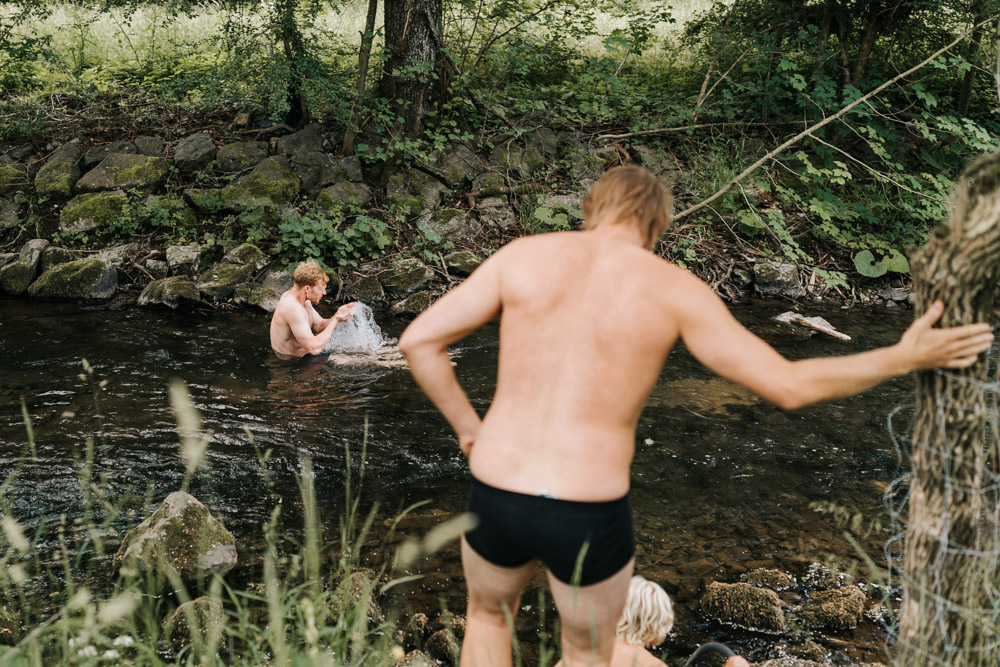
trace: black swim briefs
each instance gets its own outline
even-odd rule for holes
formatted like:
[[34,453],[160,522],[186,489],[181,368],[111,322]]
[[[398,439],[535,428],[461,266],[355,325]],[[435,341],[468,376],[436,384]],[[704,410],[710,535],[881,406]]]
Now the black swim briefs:
[[[631,511],[627,495],[617,500],[602,502],[590,502],[563,500],[544,496],[535,496],[494,488],[473,478],[466,510],[479,516],[479,526],[465,535],[468,544],[487,561],[502,567],[518,567],[537,557],[560,582],[585,586],[604,581],[623,568],[634,555],[635,549]],[[578,582],[573,579],[580,555],[586,544]]]

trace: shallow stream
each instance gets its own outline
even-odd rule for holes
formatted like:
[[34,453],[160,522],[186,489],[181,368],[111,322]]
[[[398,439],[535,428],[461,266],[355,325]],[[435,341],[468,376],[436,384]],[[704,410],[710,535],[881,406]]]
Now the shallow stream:
[[[0,479],[11,471],[26,444],[22,398],[33,421],[38,455],[29,462],[12,499],[16,518],[25,523],[82,511],[77,469],[86,435],[104,432],[97,449],[98,466],[115,494],[151,495],[155,503],[180,486],[184,469],[166,389],[172,378],[184,379],[212,437],[206,460],[190,489],[236,535],[242,549],[251,552],[277,499],[266,487],[255,447],[273,450],[267,465],[278,498],[293,509],[299,496],[294,474],[303,455],[312,458],[321,511],[333,535],[344,503],[345,446],[357,467],[367,422],[368,435],[363,494],[387,518],[416,501],[429,500],[409,525],[414,533],[463,507],[468,473],[453,436],[405,370],[364,365],[278,363],[269,353],[266,315],[239,311],[182,313],[133,308],[114,311],[0,298]],[[882,564],[888,528],[865,531],[884,511],[882,496],[886,485],[902,473],[885,421],[892,409],[912,402],[913,379],[898,379],[860,396],[787,414],[706,371],[681,348],[673,353],[639,422],[632,495],[638,542],[637,571],[665,585],[678,606],[677,634],[666,645],[665,656],[678,656],[696,642],[721,637],[753,650],[755,638],[713,625],[700,616],[697,602],[706,581],[736,582],[745,571],[768,566],[801,576],[810,562],[836,559],[843,568],[862,562],[844,535],[845,525],[815,505],[830,502],[864,518],[856,537],[867,555]],[[799,308],[804,315],[821,315],[855,340],[849,344],[818,335],[807,339],[768,320],[791,306],[783,302],[756,302],[733,307],[734,315],[790,358],[850,353],[893,342],[912,318],[906,309],[843,310],[821,306]],[[488,407],[493,385],[497,350],[497,326],[490,325],[455,347],[458,375],[481,413]],[[415,605],[436,609],[442,595],[452,609],[462,609],[462,588],[456,548],[450,547],[424,564],[430,576],[413,592]],[[870,628],[839,634],[837,650],[854,660],[881,658],[881,633]],[[108,384],[99,394],[104,426],[98,424],[90,385],[79,379],[83,357]],[[386,336],[398,336],[404,324],[383,313],[375,314]],[[537,593],[527,594],[525,606],[537,601]]]

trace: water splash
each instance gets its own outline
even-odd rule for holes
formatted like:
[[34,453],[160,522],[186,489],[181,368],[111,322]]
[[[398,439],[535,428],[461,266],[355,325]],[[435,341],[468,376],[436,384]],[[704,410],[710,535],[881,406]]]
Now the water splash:
[[330,340],[322,352],[332,354],[347,354],[376,356],[380,348],[389,343],[382,335],[381,330],[375,321],[372,309],[363,303],[358,303],[352,310],[350,318],[337,326]]

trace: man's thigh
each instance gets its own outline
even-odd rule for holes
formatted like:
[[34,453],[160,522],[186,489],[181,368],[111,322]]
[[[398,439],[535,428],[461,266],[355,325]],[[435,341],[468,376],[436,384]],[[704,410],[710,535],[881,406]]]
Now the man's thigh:
[[532,560],[523,565],[515,567],[502,567],[489,562],[470,547],[463,535],[461,547],[462,562],[471,605],[479,605],[489,611],[496,613],[506,605],[512,616],[516,614],[520,593],[530,580],[538,566],[538,559]]
[[[634,557],[617,572],[603,581],[587,586],[575,586],[562,582],[549,573],[548,578],[552,594],[560,616],[564,640],[568,640],[573,646],[564,646],[564,659],[569,658],[569,665],[585,658],[579,652],[592,652],[599,643],[601,653],[609,652],[614,643],[615,629],[626,601],[634,566]],[[577,653],[570,657],[566,652]]]

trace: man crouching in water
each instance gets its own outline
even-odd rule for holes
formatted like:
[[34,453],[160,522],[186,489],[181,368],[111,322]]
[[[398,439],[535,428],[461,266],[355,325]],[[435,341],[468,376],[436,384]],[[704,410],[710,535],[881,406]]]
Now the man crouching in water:
[[277,356],[282,359],[300,358],[306,355],[319,355],[329,341],[337,325],[350,318],[355,302],[341,306],[331,318],[323,319],[313,307],[326,293],[328,277],[316,262],[307,261],[299,264],[294,272],[294,287],[281,295],[272,317],[270,328],[270,343]]
[[[461,665],[492,667],[511,665],[511,632],[507,623],[518,611],[521,592],[541,562],[545,564],[550,587],[561,618],[562,661],[568,667],[612,664],[616,625],[627,596],[634,560],[634,537],[628,497],[635,431],[639,415],[669,353],[679,339],[704,366],[788,410],[863,391],[885,380],[919,369],[966,367],[991,346],[992,335],[986,323],[939,330],[932,327],[944,310],[938,301],[906,331],[896,345],[848,356],[789,361],[737,322],[720,298],[701,280],[649,251],[669,223],[670,194],[646,169],[621,166],[603,175],[584,202],[585,230],[527,237],[509,243],[411,324],[399,341],[415,379],[454,429],[473,474],[467,510],[479,516],[479,525],[462,538],[462,557],[469,598]],[[481,421],[456,379],[446,348],[500,314],[498,380],[491,406]]]

